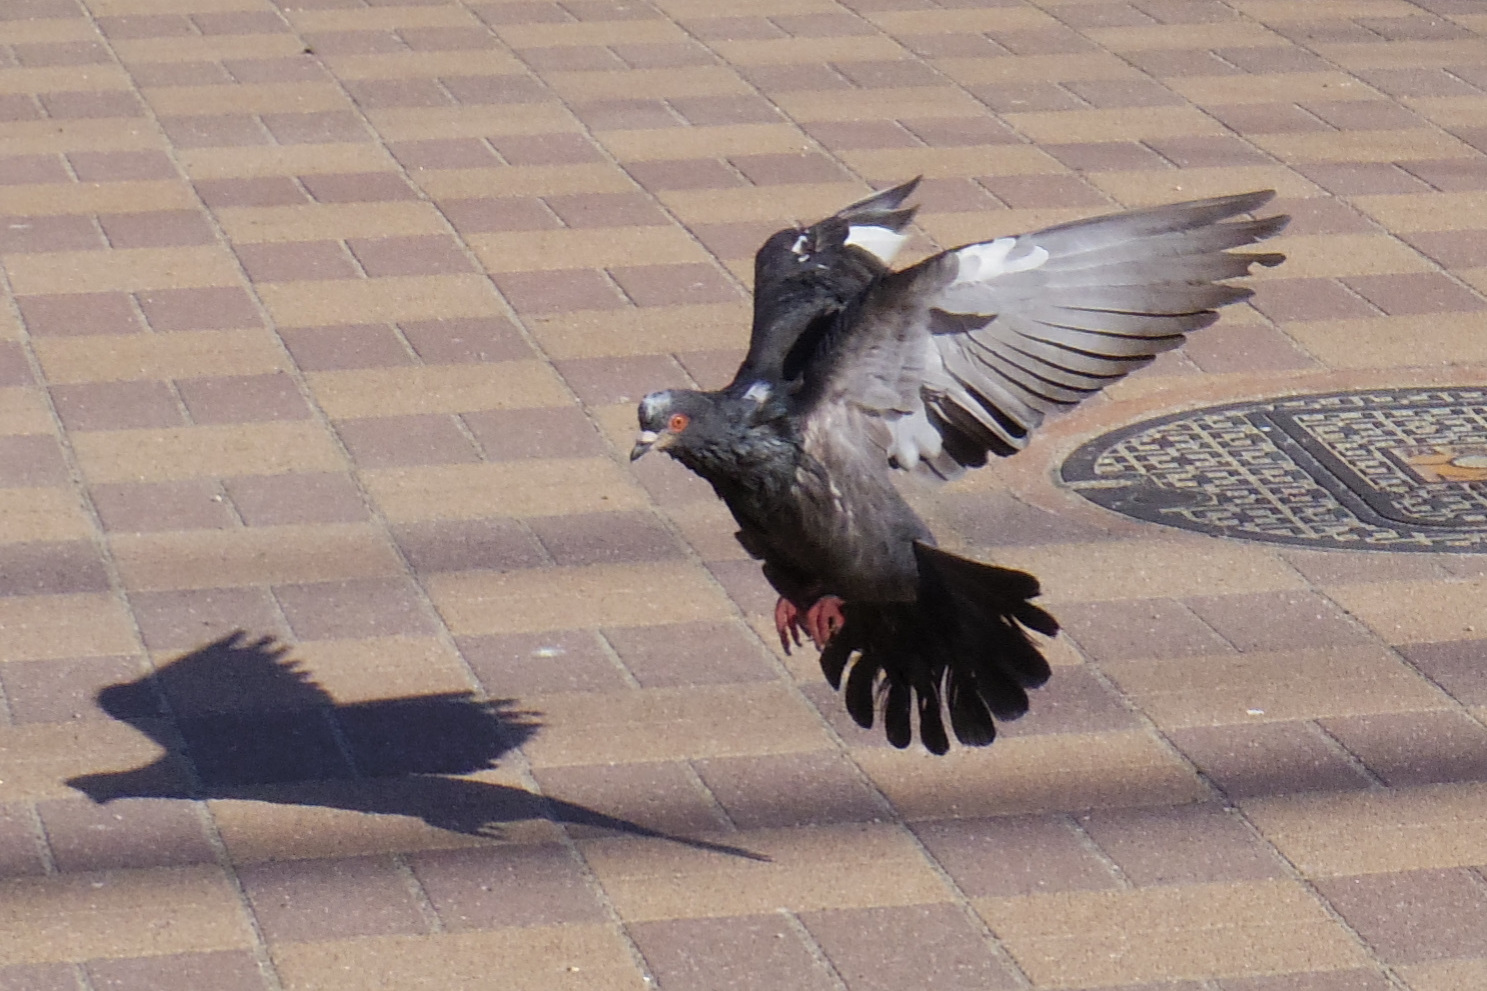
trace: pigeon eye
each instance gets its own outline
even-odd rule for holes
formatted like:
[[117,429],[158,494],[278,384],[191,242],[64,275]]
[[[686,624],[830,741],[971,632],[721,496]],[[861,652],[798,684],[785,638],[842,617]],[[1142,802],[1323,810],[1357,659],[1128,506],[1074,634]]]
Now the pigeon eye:
[[680,433],[689,425],[690,419],[687,415],[680,413],[676,413],[671,416],[668,423],[668,429],[674,433]]

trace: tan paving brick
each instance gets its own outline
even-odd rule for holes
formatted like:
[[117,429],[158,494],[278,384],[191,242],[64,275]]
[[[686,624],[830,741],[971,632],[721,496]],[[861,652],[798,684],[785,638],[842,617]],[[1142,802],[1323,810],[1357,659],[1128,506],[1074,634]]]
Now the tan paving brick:
[[676,564],[578,566],[501,574],[469,573],[434,576],[428,582],[430,595],[450,629],[458,634],[511,633],[571,628],[577,618],[599,626],[632,626],[729,618],[731,611],[725,599],[691,566]]
[[64,488],[0,488],[0,543],[85,539],[92,535],[92,527],[75,495]]
[[[65,784],[66,779],[79,775],[127,771],[154,762],[160,749],[140,734],[122,724],[109,721],[45,723],[0,728],[0,751],[6,758],[7,773],[0,785],[0,799],[7,801],[26,801],[77,797],[77,792]],[[157,787],[180,788],[184,783],[179,774],[167,771],[156,776]]]
[[1298,883],[1277,880],[1225,885],[1217,884],[1151,888],[1132,891],[1053,894],[1021,899],[977,899],[974,904],[1025,971],[1039,985],[1072,987],[1152,980],[1340,969],[1364,965],[1368,958],[1349,933],[1329,917],[1320,902]]
[[1409,643],[1461,638],[1487,626],[1482,581],[1435,583],[1416,582],[1385,585],[1346,585],[1329,588],[1327,594],[1362,622],[1391,643]]
[[711,837],[767,857],[769,861],[753,861],[706,851],[659,847],[622,838],[582,842],[583,853],[624,919],[634,921],[771,912],[783,909],[799,911],[872,905],[896,905],[943,901],[948,893],[904,830],[887,824],[857,823],[791,830],[757,830]]
[[1181,727],[1299,718],[1316,715],[1346,715],[1385,711],[1437,709],[1449,704],[1436,689],[1384,647],[1365,644],[1312,650],[1135,661],[1105,661],[1101,666],[1160,726]]
[[137,648],[131,622],[120,599],[104,594],[16,596],[0,601],[0,653],[7,661],[132,653]]
[[411,991],[428,986],[429,974],[438,974],[439,986],[450,991],[469,991],[489,987],[492,981],[521,986],[549,988],[553,991],[638,991],[648,986],[634,965],[618,933],[607,924],[509,928],[482,932],[440,934],[435,937],[384,937],[327,943],[280,944],[274,951],[274,963],[284,976],[285,987],[297,991],[355,991],[371,980],[390,991]]
[[234,285],[239,281],[236,267],[222,248],[152,248],[118,249],[106,252],[54,252],[38,256],[6,255],[5,266],[16,294],[32,294],[118,290],[132,291],[166,287]]
[[1381,317],[1365,320],[1334,320],[1287,322],[1285,331],[1313,355],[1333,368],[1384,368],[1479,363],[1487,359],[1487,348],[1478,332],[1479,318],[1471,314],[1433,314],[1425,316]]
[[1254,544],[1212,540],[1197,542],[1149,539],[1002,549],[997,554],[998,564],[1030,570],[1039,575],[1046,600],[1053,602],[1272,591],[1302,588],[1302,581],[1273,552]]
[[911,819],[951,818],[1197,801],[1206,796],[1205,788],[1187,767],[1145,732],[1052,734],[1000,739],[995,745],[1000,753],[996,762],[978,761],[978,751],[962,750],[932,761],[921,751],[897,752],[882,748],[859,749],[852,754],[903,817]]
[[367,322],[379,320],[419,320],[497,315],[501,312],[500,303],[484,277],[471,275],[398,276],[369,280],[303,283],[280,283],[258,286],[259,294],[273,319],[287,325],[323,325],[339,322]]
[[0,889],[0,941],[6,961],[17,963],[57,959],[76,960],[107,956],[124,956],[227,949],[249,945],[251,932],[225,877],[216,868],[206,867],[8,881]]
[[401,567],[389,543],[375,528],[358,524],[264,527],[151,534],[115,534],[110,542],[124,583],[132,589],[205,588],[234,585],[322,581],[389,576],[400,573]]
[[211,475],[274,474],[296,471],[335,471],[344,465],[325,430],[308,422],[284,421],[225,426],[202,426],[152,430],[125,430],[84,433],[74,437],[75,450],[84,474],[93,482],[162,481]]
[[547,365],[534,361],[511,361],[479,365],[418,366],[392,369],[367,369],[310,373],[308,377],[313,394],[328,416],[336,419],[428,413],[557,406],[568,400],[566,391]]
[[231,372],[242,374],[264,374],[284,370],[288,363],[272,336],[262,330],[207,330],[145,335],[91,335],[33,341],[33,347],[50,381],[57,383],[101,382],[134,379],[188,378]]
[[1481,862],[1487,839],[1487,823],[1481,815],[1482,787],[1481,783],[1432,785],[1400,790],[1305,794],[1272,798],[1262,797],[1241,802],[1241,807],[1271,843],[1308,876],[1321,877],[1462,866]]
[[363,473],[364,484],[384,513],[393,521],[468,519],[490,516],[537,516],[564,513],[631,510],[644,506],[644,493],[613,462],[592,457],[588,459],[525,459],[514,462],[369,470]]

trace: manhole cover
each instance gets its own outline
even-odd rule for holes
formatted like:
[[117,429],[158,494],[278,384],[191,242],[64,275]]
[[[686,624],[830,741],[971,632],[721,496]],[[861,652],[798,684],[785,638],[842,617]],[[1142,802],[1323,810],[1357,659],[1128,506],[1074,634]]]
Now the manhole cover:
[[1401,551],[1487,552],[1487,389],[1415,388],[1302,396],[1213,407],[1138,423],[1085,443],[1062,466],[1062,480],[1092,502],[1128,516],[1214,535],[1323,547]]

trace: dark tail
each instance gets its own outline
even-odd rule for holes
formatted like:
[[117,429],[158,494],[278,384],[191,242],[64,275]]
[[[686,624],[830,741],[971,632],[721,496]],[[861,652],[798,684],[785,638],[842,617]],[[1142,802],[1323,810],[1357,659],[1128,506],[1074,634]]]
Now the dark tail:
[[1027,628],[1052,637],[1060,628],[1052,616],[1029,601],[1041,592],[1036,578],[1027,573],[981,564],[916,542],[914,549],[920,572],[919,600],[912,603],[845,603],[845,623],[822,652],[820,660],[826,679],[838,689],[849,664],[843,701],[857,724],[871,728],[879,695],[883,698],[883,720],[889,742],[902,749],[912,741],[911,710],[917,709],[920,739],[929,751],[943,755],[949,747],[942,711],[947,708],[955,737],[965,746],[988,746],[996,737],[995,719],[1013,720],[1028,711],[1027,689],[1043,685],[1051,669],[1026,632]]

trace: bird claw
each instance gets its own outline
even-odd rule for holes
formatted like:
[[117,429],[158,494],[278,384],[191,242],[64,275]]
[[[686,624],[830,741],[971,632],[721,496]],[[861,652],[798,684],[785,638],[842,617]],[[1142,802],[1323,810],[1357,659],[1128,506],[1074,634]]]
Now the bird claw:
[[787,656],[792,652],[792,640],[795,647],[801,644],[801,618],[799,609],[787,598],[782,597],[778,600],[775,610],[775,622],[782,647]]
[[846,620],[842,610],[843,600],[835,595],[827,595],[819,598],[803,612],[789,599],[780,597],[775,608],[775,623],[782,647],[788,656],[794,647],[802,643],[802,630],[808,636],[819,650],[825,648],[836,634],[844,627]]
[[806,611],[804,627],[818,648],[823,650],[845,625],[846,619],[842,610],[843,600],[835,595],[825,595],[820,598]]

